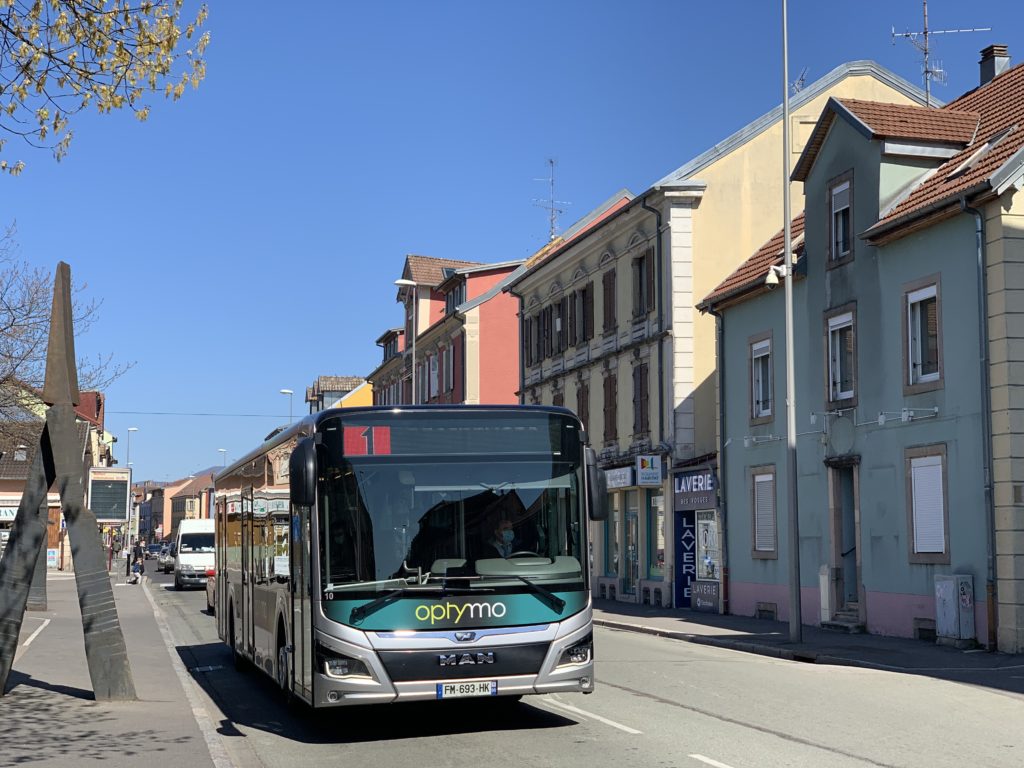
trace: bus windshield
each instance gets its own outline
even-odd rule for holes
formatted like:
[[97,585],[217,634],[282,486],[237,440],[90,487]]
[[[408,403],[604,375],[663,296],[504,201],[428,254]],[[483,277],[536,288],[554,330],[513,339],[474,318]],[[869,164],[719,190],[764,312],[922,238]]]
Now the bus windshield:
[[383,421],[372,425],[364,413],[356,426],[340,418],[336,429],[324,429],[327,466],[321,465],[320,541],[321,583],[324,591],[348,591],[363,586],[383,590],[442,577],[452,585],[491,586],[501,580],[522,586],[523,575],[533,582],[557,581],[561,590],[586,588],[581,453],[577,423],[567,415],[540,413],[509,419],[460,418],[449,412],[443,420],[432,414],[408,413],[372,415]]

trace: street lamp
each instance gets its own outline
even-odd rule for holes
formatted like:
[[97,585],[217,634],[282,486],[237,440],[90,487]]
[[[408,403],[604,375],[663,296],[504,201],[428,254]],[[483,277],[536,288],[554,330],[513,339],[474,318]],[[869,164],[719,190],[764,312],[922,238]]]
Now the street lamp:
[[782,0],[783,74],[783,109],[782,124],[784,244],[783,248],[785,271],[785,301],[787,432],[787,489],[789,532],[789,625],[791,642],[798,643],[802,640],[802,612],[800,584],[800,540],[798,515],[795,380],[793,310],[793,270],[791,232],[790,181],[788,42],[787,1]]
[[292,413],[293,391],[290,389],[284,388],[279,390],[280,393],[288,396],[289,400],[289,426],[292,421]]
[[402,278],[394,281],[395,285],[400,287],[413,289],[412,312],[412,339],[411,343],[412,363],[412,394],[411,399],[413,404],[417,404],[417,381],[416,358],[416,338],[418,334],[417,321],[417,298],[415,289],[419,286],[417,283],[408,279]]
[[131,482],[132,477],[130,457],[131,434],[138,431],[138,427],[130,426],[127,430],[126,461],[126,465],[129,473],[128,480],[128,522],[126,539],[130,547],[133,542],[134,494],[132,493]]
[[222,467],[226,467],[226,457],[227,449],[223,448],[219,448],[217,449],[222,455]]

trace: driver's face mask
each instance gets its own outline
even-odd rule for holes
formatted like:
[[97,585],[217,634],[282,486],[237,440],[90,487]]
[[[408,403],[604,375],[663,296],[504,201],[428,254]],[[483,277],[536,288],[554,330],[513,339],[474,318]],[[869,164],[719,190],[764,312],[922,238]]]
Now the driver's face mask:
[[512,543],[514,536],[514,532],[510,529],[506,529],[501,532],[503,542],[507,544]]

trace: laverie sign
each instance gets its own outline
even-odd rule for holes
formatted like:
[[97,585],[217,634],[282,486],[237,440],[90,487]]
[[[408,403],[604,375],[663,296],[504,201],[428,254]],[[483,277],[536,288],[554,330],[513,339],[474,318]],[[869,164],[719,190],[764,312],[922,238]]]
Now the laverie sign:
[[707,468],[699,470],[679,473],[674,476],[674,510],[691,510],[712,508],[716,506],[717,498],[717,485],[714,470]]

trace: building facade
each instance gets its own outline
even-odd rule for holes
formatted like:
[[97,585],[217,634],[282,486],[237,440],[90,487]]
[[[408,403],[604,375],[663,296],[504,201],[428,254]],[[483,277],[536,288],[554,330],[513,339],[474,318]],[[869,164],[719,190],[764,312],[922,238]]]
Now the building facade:
[[[720,544],[724,522],[718,500],[717,405],[715,372],[717,341],[714,321],[698,312],[694,306],[777,229],[782,216],[781,106],[759,118],[633,197],[551,254],[531,265],[512,289],[520,297],[523,344],[522,401],[565,404],[586,416],[588,431],[610,478],[612,519],[594,531],[595,593],[615,599],[722,611],[726,573]],[[851,62],[802,89],[791,101],[791,147],[794,159],[799,156],[825,103],[833,95],[909,104],[924,103],[923,92],[872,62]],[[803,194],[802,182],[793,181],[790,188],[797,199]]]
[[[1023,304],[1020,188],[1024,185],[1024,139],[1015,128],[1024,117],[1024,67],[1007,68],[998,48],[982,52],[982,86],[940,109],[837,98],[826,103],[793,174],[806,185],[806,214],[793,225],[801,255],[794,304],[802,622],[866,629],[877,634],[924,637],[1020,652],[1024,646],[1024,519],[1021,512],[1023,465],[1014,457],[1024,442],[1024,429],[1014,415],[1019,402],[1020,330],[1013,318]],[[774,394],[784,390],[784,296],[764,283],[769,269],[785,266],[778,235],[716,289],[702,306],[718,314],[724,349],[721,372],[723,473],[729,523],[727,531],[730,611],[788,618],[788,535],[784,404]]]

